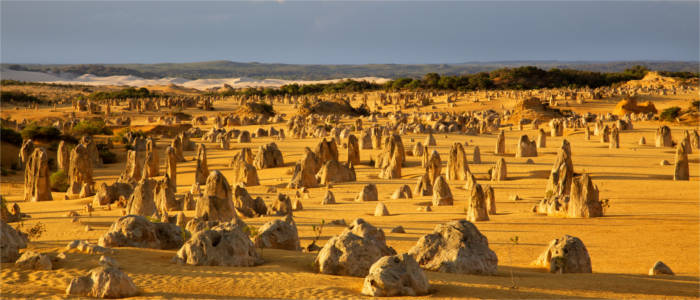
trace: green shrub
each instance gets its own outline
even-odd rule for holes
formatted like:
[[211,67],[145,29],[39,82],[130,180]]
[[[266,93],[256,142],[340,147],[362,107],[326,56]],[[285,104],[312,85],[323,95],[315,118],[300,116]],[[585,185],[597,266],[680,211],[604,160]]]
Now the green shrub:
[[61,132],[56,128],[52,126],[41,126],[34,122],[25,127],[21,132],[22,139],[28,139],[49,141],[60,140],[61,138]]
[[108,164],[116,163],[117,162],[117,158],[116,154],[112,152],[108,149],[106,144],[97,144],[98,152],[99,155],[102,160],[103,163]]
[[83,120],[73,127],[71,131],[73,135],[77,135],[81,136],[86,135],[96,135],[101,134],[112,135],[113,133],[111,129],[107,127],[104,121],[100,119],[95,119],[91,120]]
[[64,171],[64,170],[61,169],[51,174],[50,179],[51,190],[58,192],[66,192],[69,186],[69,179],[67,175]]
[[12,101],[19,102],[42,103],[41,99],[38,98],[34,96],[26,94],[22,92],[16,91],[1,91],[0,94],[0,101],[3,102],[8,102]]
[[3,127],[0,130],[0,141],[9,143],[18,147],[21,147],[23,141],[22,136],[21,134],[14,130],[9,128]]
[[667,121],[675,121],[675,119],[679,116],[681,109],[680,107],[672,107],[665,109],[660,115],[660,119]]

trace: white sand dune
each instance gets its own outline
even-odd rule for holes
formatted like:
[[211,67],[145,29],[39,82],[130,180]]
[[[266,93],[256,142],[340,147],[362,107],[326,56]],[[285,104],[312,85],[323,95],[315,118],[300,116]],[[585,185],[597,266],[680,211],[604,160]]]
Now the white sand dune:
[[[18,71],[6,69],[1,69],[0,74],[1,79],[19,80],[20,81],[65,84],[100,85],[131,86],[136,87],[159,85],[180,85],[184,87],[205,90],[212,88],[221,87],[225,84],[229,85],[234,88],[255,87],[279,87],[283,85],[296,83],[301,84],[330,83],[346,79],[335,79],[311,81],[299,80],[267,79],[256,79],[244,77],[236,78],[200,79],[190,80],[182,78],[174,78],[170,77],[157,79],[146,79],[139,77],[130,75],[122,76],[96,76],[91,74],[87,74],[76,77],[63,76],[40,72]],[[364,80],[377,83],[383,83],[391,79],[376,77],[363,77],[359,78],[348,78],[356,80]]]

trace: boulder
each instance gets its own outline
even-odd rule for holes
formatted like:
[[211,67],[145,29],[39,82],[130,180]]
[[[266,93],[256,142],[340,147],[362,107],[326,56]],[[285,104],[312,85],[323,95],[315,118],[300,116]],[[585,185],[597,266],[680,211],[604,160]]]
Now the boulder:
[[551,273],[591,273],[592,271],[590,258],[587,249],[581,240],[576,237],[565,235],[561,238],[552,240],[547,248],[538,258],[534,263],[535,265],[548,268]]
[[323,166],[316,175],[316,178],[320,184],[324,185],[330,183],[345,182],[356,181],[356,176],[354,168],[352,165],[346,166],[342,164],[336,160],[328,160]]
[[76,277],[71,280],[66,290],[66,295],[72,296],[103,298],[123,298],[135,296],[139,294],[138,290],[129,276],[115,267],[110,267],[100,266],[91,270],[88,276],[84,276]]
[[251,141],[251,135],[249,131],[245,130],[243,132],[242,130],[238,136],[238,143],[250,143]]
[[248,267],[262,264],[263,260],[256,251],[253,243],[240,226],[233,223],[225,223],[194,233],[192,237],[178,250],[173,260],[176,264],[185,264],[201,266],[219,266]]
[[386,206],[383,202],[379,202],[375,208],[374,215],[375,217],[386,216],[390,215]]
[[32,251],[26,251],[19,258],[15,263],[15,266],[22,269],[39,270],[51,270],[53,265],[49,256],[45,254]]
[[293,210],[292,202],[289,196],[282,193],[278,193],[277,198],[269,208],[268,210],[268,214],[273,215],[280,216],[291,215]]
[[467,200],[467,215],[466,219],[471,222],[482,221],[489,221],[487,205],[485,194],[481,185],[476,183],[470,191],[469,196]]
[[119,218],[98,241],[98,245],[104,247],[131,247],[161,249],[176,249],[182,246],[183,242],[183,235],[181,230],[177,225],[168,223],[160,222],[153,223],[144,217],[135,215],[128,215]]
[[467,175],[470,171],[468,165],[465,152],[464,147],[461,143],[456,142],[452,146],[449,153],[449,157],[447,165],[447,173],[446,175],[448,180],[466,180]]
[[423,269],[440,272],[453,273],[496,275],[498,260],[496,255],[488,246],[488,239],[482,235],[475,225],[465,220],[459,220],[437,225],[432,233],[425,235],[418,240],[417,244],[410,249],[408,254],[412,255]]
[[537,155],[537,145],[535,141],[530,141],[527,135],[521,135],[521,136],[516,147],[516,157],[536,157]]
[[135,188],[130,184],[118,182],[114,182],[113,184],[109,185],[103,182],[97,186],[96,193],[92,203],[93,207],[108,205],[116,202],[122,197],[126,199],[130,198]]
[[429,175],[426,173],[424,174],[418,178],[416,185],[414,188],[413,193],[414,194],[419,197],[422,196],[429,196],[433,194],[433,190],[432,183],[430,180]]
[[298,251],[301,249],[296,225],[293,221],[289,222],[277,219],[266,223],[259,228],[259,234],[254,239],[255,246],[259,248],[267,248],[289,250]]
[[362,189],[356,198],[355,201],[378,201],[378,193],[377,188],[375,184],[369,183],[371,184],[366,184]]
[[93,183],[93,174],[92,163],[88,155],[87,150],[84,145],[78,145],[71,151],[70,160],[70,166],[68,174],[69,178],[69,187],[66,193],[66,199],[74,199],[78,198],[83,187],[86,184],[91,186]]
[[336,204],[336,201],[333,192],[330,190],[326,190],[326,192],[321,202],[322,205],[335,204]]
[[200,143],[197,148],[196,164],[195,175],[195,182],[201,185],[206,184],[209,173],[207,161],[206,148],[204,144]]
[[45,148],[37,147],[27,159],[25,166],[24,179],[24,199],[28,202],[48,201],[53,200],[50,188],[48,158]]
[[567,216],[575,218],[584,218],[599,217],[603,216],[603,210],[601,201],[599,199],[599,192],[597,187],[593,183],[589,175],[587,174],[583,174],[572,181],[571,189],[568,204],[566,208]]
[[391,197],[391,199],[409,199],[413,198],[411,190],[409,186],[405,184],[395,190]]
[[206,181],[205,191],[203,195],[196,204],[195,213],[196,217],[206,217],[207,220],[227,222],[236,216],[236,212],[232,198],[232,190],[227,180],[219,170],[214,170],[209,175]]
[[306,146],[305,150],[304,155],[301,160],[297,162],[293,170],[292,178],[288,186],[290,188],[300,188],[302,187],[309,188],[318,186],[318,181],[316,178],[316,174],[320,168],[315,154]]
[[453,201],[453,196],[450,188],[446,181],[442,175],[439,175],[435,180],[433,184],[432,202],[433,206],[449,206],[453,205],[454,199]]
[[661,261],[657,261],[652,267],[649,271],[648,274],[649,276],[664,275],[675,275],[673,271],[666,264]]
[[243,160],[236,160],[233,164],[233,177],[232,182],[235,184],[243,183],[246,186],[255,186],[260,185],[256,167],[248,163]]
[[284,161],[283,156],[277,145],[273,142],[260,147],[254,161],[253,165],[258,169],[271,168],[280,167],[284,166]]
[[235,210],[237,214],[243,217],[256,217],[266,215],[268,209],[264,202],[262,198],[258,197],[257,196],[254,200],[243,186],[237,185],[234,190],[234,204]]
[[386,256],[381,258],[372,265],[369,270],[369,274],[365,277],[362,292],[362,294],[375,297],[394,296],[418,296],[428,294],[430,286],[428,280],[423,271],[413,257],[407,254],[400,254],[402,255]]
[[149,217],[154,216],[160,219],[160,212],[156,204],[155,199],[156,189],[158,185],[157,181],[153,179],[143,179],[137,184],[127,202],[126,211],[128,215],[137,215]]

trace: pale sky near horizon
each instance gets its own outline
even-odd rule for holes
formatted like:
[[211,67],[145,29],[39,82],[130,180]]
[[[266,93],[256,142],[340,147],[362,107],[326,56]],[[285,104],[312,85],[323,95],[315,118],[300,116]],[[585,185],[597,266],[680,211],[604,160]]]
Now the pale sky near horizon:
[[1,15],[0,60],[4,63],[145,63],[226,60],[246,62],[305,64],[426,63],[453,63],[483,61],[545,60],[588,61],[641,60],[699,60],[699,23],[700,5],[698,1],[637,2],[633,1],[491,2],[396,1],[392,2],[346,1],[213,2],[195,1],[128,2],[7,1],[0,2]]

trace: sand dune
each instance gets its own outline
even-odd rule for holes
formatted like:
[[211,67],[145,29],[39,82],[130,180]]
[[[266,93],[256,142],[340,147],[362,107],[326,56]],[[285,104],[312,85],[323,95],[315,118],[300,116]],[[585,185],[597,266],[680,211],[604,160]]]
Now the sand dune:
[[[20,71],[5,69],[0,70],[0,77],[4,79],[33,82],[38,82],[64,84],[103,85],[128,86],[139,87],[161,85],[181,85],[188,88],[194,88],[200,90],[206,90],[212,88],[221,87],[225,84],[229,85],[234,88],[257,87],[277,87],[288,84],[303,84],[330,83],[346,79],[347,78],[312,81],[275,79],[257,79],[244,77],[236,78],[200,79],[191,80],[182,78],[174,78],[170,77],[157,79],[146,79],[139,77],[130,75],[120,76],[97,76],[90,74],[85,74],[77,77],[73,77],[68,75],[59,75],[40,72]],[[383,83],[390,80],[386,78],[374,77],[362,77],[360,78],[349,78],[356,80],[364,80],[379,83]]]

